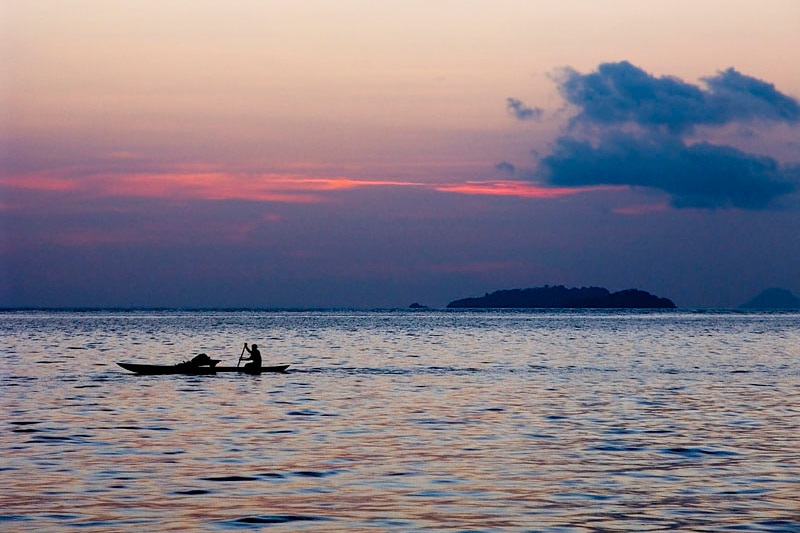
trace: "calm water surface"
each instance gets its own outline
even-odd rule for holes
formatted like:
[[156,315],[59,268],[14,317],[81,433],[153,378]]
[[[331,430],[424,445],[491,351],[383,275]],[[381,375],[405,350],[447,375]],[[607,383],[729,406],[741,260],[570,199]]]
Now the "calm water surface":
[[[0,312],[0,381],[3,430],[0,434],[0,531],[213,531],[238,530],[319,531],[800,531],[800,314],[548,312],[93,312]],[[244,341],[259,343],[267,364],[292,363],[286,375],[136,376],[116,366],[115,361],[176,363],[202,351],[235,366]]]

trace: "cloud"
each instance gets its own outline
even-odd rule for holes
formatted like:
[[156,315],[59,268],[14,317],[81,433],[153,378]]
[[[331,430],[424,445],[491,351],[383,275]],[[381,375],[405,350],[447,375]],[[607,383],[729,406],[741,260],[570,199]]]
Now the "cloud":
[[690,145],[678,137],[660,134],[638,135],[616,131],[604,133],[598,142],[564,136],[557,140],[553,152],[541,159],[537,177],[554,187],[628,186],[658,189],[670,195],[672,206],[679,208],[724,208],[763,209],[772,205],[775,200],[796,190],[800,171],[797,167],[782,167],[772,158],[747,153],[732,147],[701,143]]
[[737,121],[774,121],[794,124],[800,122],[800,105],[797,100],[778,91],[773,84],[742,74],[731,67],[711,77],[703,78],[706,88],[691,84],[670,76],[656,77],[626,61],[612,63],[603,63],[593,72],[584,75],[567,67],[558,78],[559,89],[564,99],[580,109],[574,122],[605,126],[632,123],[647,129],[665,130],[676,134],[689,133],[698,125],[720,126]]
[[495,170],[512,175],[516,172],[516,168],[513,164],[506,161],[503,161],[495,165]]
[[584,186],[550,187],[533,184],[523,181],[499,180],[501,181],[470,181],[464,183],[441,185],[434,189],[440,192],[453,193],[468,195],[499,196],[534,199],[553,199],[588,192],[594,192],[604,190],[615,190],[616,186]]
[[520,100],[513,98],[507,98],[507,111],[519,120],[539,120],[543,114],[543,110],[540,108],[532,108],[528,106]]
[[[548,199],[594,191],[598,187],[549,187],[523,180],[468,181],[440,182],[424,180],[354,178],[343,176],[316,176],[288,173],[258,173],[231,171],[205,164],[191,164],[151,170],[145,172],[121,170],[117,171],[77,172],[72,168],[55,169],[48,172],[20,174],[0,176],[0,195],[5,201],[0,203],[0,212],[22,211],[41,205],[67,206],[89,201],[94,206],[100,199],[148,199],[184,203],[194,201],[242,201],[266,203],[305,204],[323,203],[350,191],[379,188],[406,188],[449,194],[478,195],[493,197],[513,197],[533,199]],[[497,171],[511,175],[517,170],[511,163],[503,162],[495,166]]]
[[[342,176],[320,177],[292,174],[228,172],[224,170],[200,165],[188,165],[143,172],[88,172],[77,176],[71,168],[54,170],[49,172],[0,176],[0,193],[7,195],[26,193],[95,200],[101,198],[156,198],[181,201],[188,200],[220,201],[225,200],[306,204],[324,202],[333,193],[361,188],[388,187],[422,187],[420,183],[397,180],[354,179]],[[16,206],[0,204],[0,209],[10,210]],[[23,208],[21,198],[17,198],[16,207]],[[41,196],[27,196],[34,201]]]
[[716,108],[718,118],[725,118],[729,121],[736,120],[761,120],[794,123],[800,122],[800,104],[797,100],[778,91],[774,85],[740,73],[731,67],[715,76],[704,78],[710,93],[710,105]]
[[669,208],[668,204],[664,203],[660,203],[656,204],[648,204],[628,206],[613,209],[612,212],[616,214],[625,215],[630,215],[634,216],[662,212],[668,210]]
[[[579,188],[605,186],[643,187],[662,191],[667,194],[673,207],[715,209],[734,208],[756,210],[775,206],[780,198],[800,190],[800,167],[782,165],[773,158],[747,152],[731,146],[697,141],[690,136],[698,126],[719,127],[734,125],[752,131],[763,123],[800,124],[800,102],[777,90],[774,85],[729,68],[702,79],[703,85],[694,85],[672,76],[657,77],[626,61],[600,64],[595,71],[584,74],[567,67],[556,79],[560,94],[578,109],[570,124],[574,126],[556,140],[550,153],[540,157],[538,169],[528,176],[540,183],[555,188]],[[510,109],[516,100],[508,99]]]

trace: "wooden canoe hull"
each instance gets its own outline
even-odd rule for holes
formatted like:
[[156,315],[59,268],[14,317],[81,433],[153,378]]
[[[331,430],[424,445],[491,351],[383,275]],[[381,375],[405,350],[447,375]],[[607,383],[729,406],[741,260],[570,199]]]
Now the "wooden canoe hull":
[[214,367],[215,372],[229,372],[250,373],[255,374],[272,372],[273,373],[280,373],[285,372],[290,365],[283,365],[263,366],[256,370],[252,370],[242,365],[241,367],[219,366]]
[[290,365],[284,365],[264,366],[256,370],[242,366],[238,367],[222,366],[207,366],[195,367],[187,365],[155,365],[145,364],[123,363],[116,363],[121,367],[132,372],[143,375],[205,375],[226,372],[232,372],[252,374],[269,373],[280,373],[285,372]]

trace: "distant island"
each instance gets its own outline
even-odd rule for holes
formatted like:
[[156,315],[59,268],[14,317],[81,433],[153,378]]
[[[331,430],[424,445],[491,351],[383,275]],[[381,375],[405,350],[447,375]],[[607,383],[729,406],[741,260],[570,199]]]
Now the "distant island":
[[791,292],[787,290],[778,288],[770,288],[763,291],[757,296],[740,306],[741,309],[800,309],[800,299]]
[[658,297],[639,289],[630,289],[612,293],[607,289],[600,287],[568,288],[561,285],[521,289],[501,290],[491,293],[487,293],[482,297],[466,298],[453,301],[446,306],[450,309],[465,308],[598,308],[621,309],[673,309],[677,307],[670,299]]

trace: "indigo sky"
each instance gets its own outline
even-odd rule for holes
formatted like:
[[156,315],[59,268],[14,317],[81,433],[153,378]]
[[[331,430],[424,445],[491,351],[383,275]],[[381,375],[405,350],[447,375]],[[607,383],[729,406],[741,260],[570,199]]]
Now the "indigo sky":
[[419,0],[210,1],[0,0],[0,306],[405,307],[414,301],[433,306],[499,289],[555,284],[642,289],[674,300],[681,307],[737,306],[769,286],[800,292],[800,3],[793,0],[678,0],[667,2],[565,0],[560,2]]

